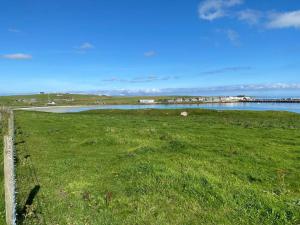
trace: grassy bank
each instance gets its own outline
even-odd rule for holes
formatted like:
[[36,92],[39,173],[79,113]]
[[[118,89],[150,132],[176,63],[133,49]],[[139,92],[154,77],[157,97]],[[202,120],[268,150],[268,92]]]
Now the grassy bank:
[[3,144],[3,139],[4,135],[7,135],[7,114],[1,111],[1,108],[0,110],[0,133],[0,224],[5,224],[5,203],[4,198],[5,200],[4,185],[4,171],[3,152],[4,147]]
[[3,159],[3,137],[2,124],[0,121],[0,149],[1,147],[0,154],[1,159],[0,162],[0,224],[5,224],[5,203],[4,198],[5,200],[4,193],[4,175],[3,166],[4,168]]
[[56,114],[33,112],[16,112],[17,140],[16,144],[18,157],[17,168],[19,220],[26,224],[173,224],[300,224],[300,175],[299,175],[300,116],[292,113],[270,112],[223,112],[200,110],[188,110],[189,116],[185,118],[179,116],[180,110],[151,110],[129,111],[106,110],[88,112],[77,114]]

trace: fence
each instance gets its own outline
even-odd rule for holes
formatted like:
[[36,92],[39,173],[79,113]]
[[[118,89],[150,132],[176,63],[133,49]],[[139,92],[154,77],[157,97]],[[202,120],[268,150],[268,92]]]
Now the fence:
[[15,175],[14,160],[15,156],[14,145],[14,116],[13,111],[6,109],[1,109],[0,118],[2,120],[2,124],[6,125],[5,133],[4,138],[4,150],[3,154],[4,166],[4,179],[5,195],[5,199],[6,219],[7,225],[16,225],[16,210],[15,187]]

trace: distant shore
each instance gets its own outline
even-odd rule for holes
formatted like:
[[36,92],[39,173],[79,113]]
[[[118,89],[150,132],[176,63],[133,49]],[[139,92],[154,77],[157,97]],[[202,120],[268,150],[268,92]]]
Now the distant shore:
[[91,105],[55,106],[33,107],[23,107],[15,108],[15,110],[34,111],[46,112],[59,113],[72,113],[85,111],[96,110],[135,110],[158,109],[158,110],[165,109],[183,109],[181,110],[190,109],[199,109],[222,110],[237,110],[260,111],[285,111],[289,112],[300,113],[300,104],[290,103],[257,103],[253,102],[248,103],[242,102],[233,102],[231,103],[220,103],[182,104],[122,104],[100,105]]

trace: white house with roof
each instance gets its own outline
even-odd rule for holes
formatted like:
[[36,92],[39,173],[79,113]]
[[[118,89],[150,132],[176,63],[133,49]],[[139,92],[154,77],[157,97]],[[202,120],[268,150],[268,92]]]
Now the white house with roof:
[[139,103],[144,104],[154,104],[155,102],[155,100],[151,99],[141,99],[140,98]]

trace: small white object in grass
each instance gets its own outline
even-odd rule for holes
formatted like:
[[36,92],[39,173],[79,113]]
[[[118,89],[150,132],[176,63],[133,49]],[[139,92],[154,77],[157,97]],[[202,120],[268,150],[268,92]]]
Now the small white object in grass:
[[188,113],[186,112],[181,112],[181,116],[185,116],[184,117],[188,116]]

